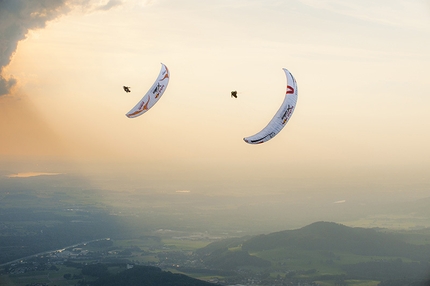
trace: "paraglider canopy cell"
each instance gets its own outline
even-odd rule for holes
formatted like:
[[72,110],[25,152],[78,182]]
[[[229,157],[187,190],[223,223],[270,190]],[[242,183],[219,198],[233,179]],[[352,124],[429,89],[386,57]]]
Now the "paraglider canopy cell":
[[237,91],[231,91],[231,97],[234,98],[232,97],[237,98]]

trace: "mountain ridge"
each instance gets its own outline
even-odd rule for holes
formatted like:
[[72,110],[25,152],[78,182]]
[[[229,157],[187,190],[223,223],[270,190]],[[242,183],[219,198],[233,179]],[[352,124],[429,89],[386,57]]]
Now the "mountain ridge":
[[249,252],[253,252],[281,248],[293,247],[310,250],[339,251],[347,251],[356,254],[361,255],[394,256],[413,257],[420,260],[426,260],[430,255],[430,245],[414,245],[403,241],[399,235],[385,232],[384,229],[374,228],[349,227],[344,225],[332,222],[319,221],[298,229],[292,230],[288,230],[255,236],[243,242],[242,249]]

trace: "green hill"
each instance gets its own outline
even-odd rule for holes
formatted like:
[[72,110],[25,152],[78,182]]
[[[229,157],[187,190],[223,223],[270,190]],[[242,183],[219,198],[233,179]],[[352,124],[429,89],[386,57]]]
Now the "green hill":
[[252,252],[282,248],[291,248],[315,251],[349,252],[357,255],[372,256],[403,257],[421,261],[428,261],[430,257],[430,245],[413,245],[402,240],[402,236],[397,234],[378,229],[354,228],[331,222],[317,222],[296,230],[288,230],[254,237],[242,243],[242,250]]
[[100,278],[96,281],[88,283],[89,286],[131,286],[129,285],[138,286],[140,285],[145,286],[209,286],[215,284],[192,278],[182,274],[174,273],[163,271],[159,267],[143,266],[136,266],[131,269],[126,270],[114,275],[107,275]]
[[260,273],[270,272],[270,278],[287,283],[300,280],[305,281],[325,281],[326,285],[338,284],[343,285],[340,281],[369,281],[370,285],[379,281],[383,281],[388,285],[396,285],[401,282],[418,283],[428,280],[430,268],[430,235],[427,230],[419,231],[395,231],[377,228],[371,229],[351,227],[331,222],[317,222],[299,229],[283,231],[251,237],[231,239],[212,243],[197,252],[208,267],[213,268],[225,267],[235,269],[246,267]]

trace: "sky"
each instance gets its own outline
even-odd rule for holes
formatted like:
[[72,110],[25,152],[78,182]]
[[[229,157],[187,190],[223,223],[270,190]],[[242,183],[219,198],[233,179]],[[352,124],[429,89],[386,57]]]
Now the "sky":
[[[247,194],[284,193],[331,195],[335,204],[343,203],[360,193],[371,197],[376,195],[400,200],[430,196],[430,95],[430,2],[422,0],[283,0],[225,0],[213,1],[191,0],[170,1],[166,0],[42,0],[36,1],[0,0],[0,170],[3,175],[19,177],[23,174],[52,174],[79,173],[91,177],[99,187],[120,190],[151,189],[161,191],[240,195]],[[299,90],[297,107],[287,126],[271,141],[258,145],[247,145],[242,138],[255,134],[267,124],[284,100],[286,81],[282,68],[287,68],[296,78]],[[153,108],[142,116],[131,119],[124,116],[141,98],[153,83],[161,67],[165,63],[171,74],[169,85],[163,96]],[[238,99],[229,97],[232,90],[238,90]],[[131,87],[132,93],[122,91],[123,84]]]

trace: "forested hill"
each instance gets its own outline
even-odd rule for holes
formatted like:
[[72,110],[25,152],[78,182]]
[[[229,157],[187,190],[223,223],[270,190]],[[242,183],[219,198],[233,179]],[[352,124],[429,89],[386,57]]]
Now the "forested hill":
[[128,286],[132,285],[137,286],[155,286],[159,285],[168,286],[209,286],[214,284],[193,278],[182,274],[174,273],[163,271],[159,267],[143,266],[135,266],[134,268],[126,270],[114,275],[109,275],[102,277],[95,281],[87,284],[91,286]]
[[425,261],[430,257],[430,245],[415,245],[409,244],[402,240],[400,236],[393,233],[389,233],[380,229],[354,228],[331,222],[317,222],[296,230],[288,230],[254,237],[243,242],[242,249],[250,252],[274,249],[279,248],[297,248],[307,250],[342,251],[360,255],[391,256],[395,256],[408,257]]

